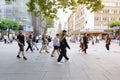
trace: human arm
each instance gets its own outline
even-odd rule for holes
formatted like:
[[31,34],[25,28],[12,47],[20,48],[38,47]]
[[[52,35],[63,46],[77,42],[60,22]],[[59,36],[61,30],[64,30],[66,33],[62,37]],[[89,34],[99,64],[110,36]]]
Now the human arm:
[[21,45],[22,45],[24,44],[20,42],[19,39],[16,39],[17,43]]
[[70,50],[70,47],[67,42],[65,38],[65,43],[68,49],[69,48]]

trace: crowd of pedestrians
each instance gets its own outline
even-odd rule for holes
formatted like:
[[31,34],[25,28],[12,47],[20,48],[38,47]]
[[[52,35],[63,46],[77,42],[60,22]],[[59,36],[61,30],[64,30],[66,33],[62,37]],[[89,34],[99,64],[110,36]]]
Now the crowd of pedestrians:
[[[65,30],[63,30],[61,34],[57,33],[55,37],[54,36],[53,41],[51,37],[45,34],[42,35],[40,39],[41,41],[41,47],[39,48],[37,44],[39,38],[34,34],[33,33],[29,33],[28,36],[24,36],[21,30],[20,29],[19,33],[16,38],[17,44],[18,42],[19,50],[17,56],[17,57],[19,60],[22,56],[24,60],[25,60],[29,59],[25,56],[25,52],[28,52],[29,49],[31,52],[34,52],[34,50],[37,50],[40,54],[44,52],[42,51],[45,51],[45,53],[49,53],[51,54],[51,57],[54,57],[56,52],[58,54],[57,56],[57,60],[55,61],[59,64],[63,63],[62,62],[62,58],[64,58],[65,61],[69,61],[69,58],[67,54],[67,49],[70,49],[69,43],[67,42],[68,40],[66,39],[67,35],[67,31]],[[93,36],[88,36],[88,34],[86,33],[82,34],[84,35],[79,36],[78,40],[77,41],[80,43],[78,44],[80,48],[81,53],[82,52],[84,52],[84,54],[90,53],[88,52],[87,51],[88,47],[89,49],[88,44],[96,45],[94,44],[99,43],[100,40],[99,37]],[[109,34],[107,34],[105,40],[105,47],[108,52],[110,49],[111,39]],[[52,49],[53,48],[54,49],[50,52],[49,49],[49,44],[51,41],[53,45]],[[4,37],[4,41],[5,45],[7,43],[7,39],[5,35]],[[25,43],[27,43],[27,47],[24,51],[25,45]],[[118,37],[118,41],[119,39],[120,40],[120,37]],[[70,42],[74,42],[72,41],[70,40]],[[120,41],[119,41],[119,45],[120,45]],[[77,39],[73,39],[75,40]]]
[[[17,58],[20,59],[21,57],[22,56],[24,60],[28,60],[27,59],[25,56],[25,51],[26,51],[27,52],[30,48],[31,52],[35,52],[34,51],[36,47],[36,50],[39,50],[39,53],[42,53],[44,49],[46,53],[50,53],[48,50],[49,46],[48,48],[50,41],[51,43],[52,38],[51,37],[46,35],[47,34],[43,34],[41,40],[42,40],[40,50],[36,44],[37,40],[36,41],[36,36],[31,33],[27,36],[27,37],[23,35],[22,31],[19,31],[19,35],[18,33],[17,38],[16,40],[18,44],[19,48],[19,51],[17,55]],[[67,55],[67,48],[71,49],[70,48],[70,47],[67,42],[66,38],[67,32],[66,30],[63,30],[62,34],[58,34],[58,32],[53,40],[53,51],[51,53],[51,57],[54,57],[55,53],[55,50],[58,54],[58,57],[57,62],[60,63],[61,63],[62,58],[64,57],[67,62],[69,59]],[[26,49],[24,52],[25,41],[27,43],[27,47]]]
[[[80,51],[84,52],[86,55],[87,51],[85,50],[87,50],[90,39],[92,43],[90,44],[95,45],[95,43],[99,43],[99,38],[97,37],[92,36],[88,37],[86,32],[82,37],[81,35],[79,39],[80,45]],[[105,40],[105,46],[106,50],[108,50],[109,52],[110,48],[111,39],[109,34],[107,34]]]
[[5,44],[8,44],[13,42],[16,38],[16,36],[10,35],[2,35],[4,36],[0,36],[0,41],[4,41]]

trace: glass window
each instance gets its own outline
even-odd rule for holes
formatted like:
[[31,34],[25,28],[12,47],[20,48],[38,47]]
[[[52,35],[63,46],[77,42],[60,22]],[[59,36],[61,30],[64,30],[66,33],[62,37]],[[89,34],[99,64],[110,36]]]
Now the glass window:
[[110,10],[110,13],[113,14],[113,10]]
[[116,6],[120,6],[120,3],[118,2],[116,2]]
[[100,20],[100,17],[96,17],[95,20],[98,21]]
[[111,3],[106,3],[108,2],[104,3],[105,6],[109,6],[110,4]]
[[114,14],[117,14],[117,10],[114,10]]
[[108,9],[107,9],[102,12],[106,14],[107,14],[111,11]]
[[116,7],[117,6],[120,4],[116,3]]
[[118,6],[119,4],[120,3],[112,2],[107,2],[103,4],[106,6]]
[[111,1],[110,6],[116,6],[116,3],[112,2]]

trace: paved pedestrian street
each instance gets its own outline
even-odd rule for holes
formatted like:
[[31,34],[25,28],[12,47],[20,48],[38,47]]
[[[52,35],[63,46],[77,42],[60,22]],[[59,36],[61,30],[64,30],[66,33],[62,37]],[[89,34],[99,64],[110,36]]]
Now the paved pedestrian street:
[[[70,59],[68,62],[65,62],[63,58],[63,64],[57,64],[56,60],[57,60],[58,55],[56,53],[55,57],[51,57],[50,55],[51,53],[47,54],[49,53],[42,52],[44,53],[39,53],[38,51],[34,51],[34,53],[33,53],[29,51],[25,54],[28,59],[29,60],[17,59],[16,56],[17,54],[19,49],[17,43],[15,42],[11,44],[5,44],[2,42],[0,42],[0,80],[120,80],[120,46],[118,46],[118,44],[114,42],[111,43],[110,47],[110,51],[107,51],[105,47],[105,43],[106,42],[102,41],[100,43],[93,45],[92,46],[90,41],[88,49],[87,52],[87,54],[85,54],[79,51],[79,43],[70,43],[70,45],[71,49],[67,51],[67,53]],[[52,51],[52,47],[48,50],[51,52]],[[40,48],[40,43],[39,46]],[[27,44],[26,45],[27,47]]]

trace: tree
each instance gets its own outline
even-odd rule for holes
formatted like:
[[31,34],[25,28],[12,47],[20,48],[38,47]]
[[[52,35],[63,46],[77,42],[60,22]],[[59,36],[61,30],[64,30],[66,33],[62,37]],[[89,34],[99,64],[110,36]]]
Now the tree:
[[54,19],[52,19],[48,17],[46,19],[46,23],[45,32],[46,32],[48,28],[53,28],[54,26]]
[[120,21],[114,21],[110,23],[109,26],[111,28],[115,27],[120,26]]
[[48,17],[52,18],[56,17],[56,15],[58,11],[58,9],[63,9],[63,12],[66,12],[66,9],[69,9],[73,11],[76,11],[77,7],[81,4],[83,4],[87,6],[85,7],[93,12],[94,11],[102,10],[104,6],[105,5],[103,5],[101,0],[31,0],[25,5],[27,5],[29,9],[28,8],[28,12],[33,12],[35,16],[36,15],[37,16],[41,14],[44,14],[44,17]]
[[0,22],[0,29],[3,30],[11,29],[12,30],[18,30],[19,26],[17,22],[9,19],[1,19]]
[[[85,7],[89,10],[91,10],[91,12],[101,10],[105,7],[104,6],[102,3],[102,0],[29,0],[29,2],[25,4],[28,6],[28,12],[33,12],[35,16],[40,16],[38,15],[44,14],[44,17],[48,17],[53,18],[58,17],[56,16],[59,9],[61,9],[64,11],[62,12],[67,12],[67,9],[69,9],[73,11],[74,12],[76,11],[77,7],[81,4],[83,4],[87,6]],[[9,2],[11,2],[16,0],[5,0]]]
[[4,0],[7,2],[11,2],[16,0]]

